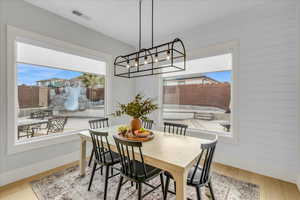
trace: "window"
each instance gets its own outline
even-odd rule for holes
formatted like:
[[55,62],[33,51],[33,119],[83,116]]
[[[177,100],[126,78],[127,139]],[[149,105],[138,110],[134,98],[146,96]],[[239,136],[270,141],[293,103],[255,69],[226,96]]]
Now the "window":
[[16,43],[17,49],[16,70],[17,80],[17,130],[16,141],[29,141],[38,137],[65,135],[72,133],[79,130],[88,129],[88,120],[104,117],[105,113],[105,92],[106,66],[104,62],[74,55],[35,45],[18,41]]
[[162,118],[164,122],[169,122],[186,124],[191,129],[201,130],[216,133],[221,133],[227,135],[231,135],[232,123],[232,119],[231,115],[233,107],[232,102],[232,74],[232,54],[229,53],[187,61],[186,71],[163,75],[163,94],[162,98],[163,104]]

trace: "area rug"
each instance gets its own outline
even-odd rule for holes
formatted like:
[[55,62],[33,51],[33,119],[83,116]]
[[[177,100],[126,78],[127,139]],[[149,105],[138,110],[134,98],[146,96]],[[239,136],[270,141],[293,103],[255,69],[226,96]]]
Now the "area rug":
[[[103,199],[104,177],[100,175],[100,171],[96,172],[92,186],[91,191],[87,191],[91,172],[91,168],[87,168],[86,176],[82,177],[79,174],[79,169],[78,165],[73,167],[69,168],[38,180],[31,183],[32,188],[39,200],[90,200]],[[217,173],[213,173],[212,180],[215,196],[217,200],[260,200],[260,190],[258,185],[253,184],[234,179]],[[137,193],[134,186],[132,188],[130,183],[126,183],[122,187],[119,200],[124,200],[137,199]],[[107,196],[107,200],[114,200],[119,179],[119,175],[109,179],[109,183]],[[161,190],[160,188],[145,197],[144,200],[156,200],[163,199]],[[202,199],[205,200],[210,200],[211,198],[208,188],[204,187],[201,189]],[[195,188],[191,187],[187,187],[187,196],[192,199],[196,199],[196,195]],[[159,177],[151,181],[151,184],[156,185],[160,183]],[[168,193],[168,200],[175,200],[175,195]],[[143,188],[143,194],[150,190],[145,184]],[[170,189],[172,189],[173,183],[170,184]]]

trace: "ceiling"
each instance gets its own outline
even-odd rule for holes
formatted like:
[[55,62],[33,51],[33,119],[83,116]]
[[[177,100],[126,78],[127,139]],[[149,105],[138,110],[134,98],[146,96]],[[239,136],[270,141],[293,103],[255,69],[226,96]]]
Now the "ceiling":
[[[45,9],[58,15],[97,31],[116,39],[137,47],[138,41],[138,0],[24,0],[34,5]],[[159,39],[166,37],[170,34],[186,31],[198,26],[223,17],[227,15],[234,14],[272,0],[154,0],[155,7],[154,12],[154,38]],[[151,23],[151,0],[143,0],[142,33],[142,39],[145,43],[150,41]],[[79,17],[71,13],[74,9],[84,14],[84,17]]]

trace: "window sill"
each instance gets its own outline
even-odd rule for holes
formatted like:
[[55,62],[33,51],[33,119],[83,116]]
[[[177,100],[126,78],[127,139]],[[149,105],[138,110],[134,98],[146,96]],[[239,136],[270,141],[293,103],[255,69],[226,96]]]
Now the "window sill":
[[[218,136],[218,140],[223,143],[233,144],[237,144],[238,142],[238,140],[236,136],[231,132],[229,133],[224,131],[224,132],[211,131],[198,129],[194,129],[188,128],[187,131],[187,135],[193,137],[208,139],[213,139],[213,136],[217,135]],[[160,130],[162,130],[163,132],[164,127],[162,126],[160,126]]]
[[15,144],[11,145],[8,146],[8,155],[9,155],[22,152],[31,150],[45,147],[58,144],[63,143],[74,141],[79,141],[79,138],[78,133],[83,130],[76,130],[78,131],[74,131],[62,134],[52,135],[51,135],[40,137],[35,138],[23,141],[16,141]]
[[232,144],[237,144],[238,141],[237,140],[236,136],[234,136],[233,132],[225,132],[212,131],[197,129],[187,129],[187,133],[189,136],[196,137],[203,137],[212,138],[212,135],[217,135],[220,142]]

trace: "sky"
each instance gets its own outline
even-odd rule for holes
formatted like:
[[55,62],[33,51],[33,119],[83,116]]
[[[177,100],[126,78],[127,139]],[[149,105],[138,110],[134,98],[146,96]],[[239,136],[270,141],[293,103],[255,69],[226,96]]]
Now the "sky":
[[27,64],[23,64],[19,63],[17,64],[18,70],[18,85],[23,85],[21,84],[30,85],[36,85],[36,81],[40,80],[44,80],[54,78],[71,79],[79,76],[83,73],[74,71],[59,69],[47,67],[43,67]]
[[231,72],[233,71],[223,71],[219,72],[214,72],[204,73],[204,75],[219,81],[220,82],[230,82],[231,84]]
[[[83,73],[74,71],[59,69],[54,68],[37,66],[28,64],[24,64],[18,63],[18,85],[23,85],[21,84],[30,85],[36,85],[36,81],[40,80],[44,80],[54,78],[71,79],[79,76]],[[205,73],[202,75],[205,75],[221,82],[231,82],[231,71],[223,71],[219,72],[213,72]]]

